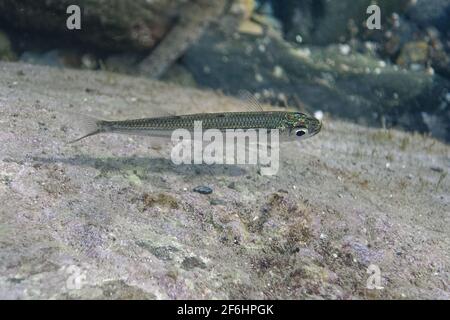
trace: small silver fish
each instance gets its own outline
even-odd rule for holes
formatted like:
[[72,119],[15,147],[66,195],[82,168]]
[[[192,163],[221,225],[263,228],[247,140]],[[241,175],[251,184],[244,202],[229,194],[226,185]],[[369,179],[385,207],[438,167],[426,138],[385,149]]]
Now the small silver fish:
[[230,129],[263,129],[267,130],[278,129],[281,135],[288,138],[303,139],[314,136],[321,130],[322,124],[318,119],[303,113],[297,112],[271,111],[261,111],[259,112],[234,112],[212,113],[205,113],[147,118],[117,121],[110,121],[88,118],[84,124],[88,132],[71,143],[76,142],[93,135],[104,133],[142,134],[152,136],[170,136],[173,131],[177,129],[185,129],[189,131],[193,131],[195,121],[202,121],[202,130],[215,129],[223,131]]

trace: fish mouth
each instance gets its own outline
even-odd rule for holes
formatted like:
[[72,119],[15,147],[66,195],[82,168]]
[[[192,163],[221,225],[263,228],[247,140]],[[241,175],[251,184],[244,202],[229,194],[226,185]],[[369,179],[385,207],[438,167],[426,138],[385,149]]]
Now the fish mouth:
[[314,124],[312,129],[313,129],[310,135],[310,137],[314,136],[320,132],[322,128],[322,122],[320,120],[314,119],[315,124]]

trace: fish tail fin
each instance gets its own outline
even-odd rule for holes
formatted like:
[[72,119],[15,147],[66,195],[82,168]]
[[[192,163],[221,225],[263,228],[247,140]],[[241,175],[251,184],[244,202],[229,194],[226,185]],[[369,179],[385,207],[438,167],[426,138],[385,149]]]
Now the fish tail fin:
[[77,138],[68,142],[68,144],[72,144],[91,136],[98,134],[104,131],[102,125],[104,122],[103,120],[90,116],[78,114],[75,114],[79,123],[79,127],[81,132],[81,135]]
[[72,144],[91,136],[92,136],[105,131],[104,126],[105,121],[95,117],[82,114],[70,111],[58,111],[56,112],[63,116],[64,122],[66,122],[77,129],[80,133],[79,137],[73,140],[67,142],[67,144]]
[[98,128],[95,128],[81,136],[73,140],[71,140],[66,144],[72,144],[84,139],[90,136],[92,136],[97,134],[101,132]]

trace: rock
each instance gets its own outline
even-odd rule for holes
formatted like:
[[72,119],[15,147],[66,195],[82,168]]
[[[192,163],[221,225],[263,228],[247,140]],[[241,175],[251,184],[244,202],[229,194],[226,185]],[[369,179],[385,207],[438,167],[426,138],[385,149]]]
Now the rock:
[[92,54],[85,54],[81,56],[81,66],[83,69],[94,70],[98,69],[99,65],[97,58]]
[[406,12],[407,17],[411,20],[419,25],[422,29],[428,27],[432,26],[436,28],[441,32],[448,35],[450,31],[450,4],[448,0],[415,0]]
[[428,43],[421,41],[411,42],[404,45],[397,60],[397,64],[404,67],[409,66],[416,64],[425,65],[429,58],[429,54]]
[[7,34],[1,30],[0,31],[0,60],[9,61],[16,60],[16,57],[11,45],[11,43]]
[[187,270],[191,270],[195,268],[199,268],[204,269],[206,268],[206,264],[202,261],[199,259],[195,257],[188,257],[184,259],[182,263],[182,268]]
[[[273,0],[272,5],[274,9],[274,14],[282,21],[286,37],[290,40],[295,42],[299,42],[299,35],[301,40],[300,42],[323,45],[345,41],[363,30],[366,21],[368,17],[366,13],[367,9],[374,1],[366,0],[353,1],[349,0],[334,1],[316,0]],[[382,23],[386,22],[386,17],[388,17],[394,12],[399,13],[405,11],[410,0],[381,0],[376,3],[381,8]]]
[[177,201],[173,196],[161,193],[156,195],[145,193],[143,196],[143,200],[144,210],[147,210],[155,206],[160,206],[167,207],[171,209],[178,209],[179,207]]
[[106,299],[117,300],[152,300],[156,299],[155,295],[151,293],[145,291],[136,286],[129,285],[124,282],[126,281],[120,280],[113,281],[106,281],[101,287],[101,297]]
[[[441,118],[445,122],[450,123],[450,109],[440,107],[445,100],[446,88],[450,87],[450,81],[426,71],[419,72],[402,70],[376,58],[371,54],[362,54],[352,51],[348,45],[332,46],[325,48],[309,46],[300,47],[289,44],[275,35],[259,36],[241,34],[237,37],[228,37],[214,29],[210,29],[200,41],[189,49],[181,61],[193,75],[198,85],[234,94],[243,89],[258,95],[262,101],[282,105],[287,104],[312,113],[319,110],[339,117],[374,126],[393,126],[420,132],[428,132],[428,128],[421,115],[423,111]],[[450,141],[450,128],[446,125],[442,128],[446,133],[437,137]],[[410,58],[423,60],[425,53],[420,56],[414,50]],[[273,72],[278,69],[283,72]]]
[[138,63],[145,57],[139,54],[133,53],[120,53],[118,54],[114,54],[107,57],[105,61],[105,69],[109,71],[127,74],[134,74],[134,75],[138,74]]
[[82,57],[76,51],[66,50],[55,50],[57,49],[43,53],[28,51],[24,52],[20,57],[20,61],[26,62],[27,63],[44,65],[53,67],[57,67],[78,68],[82,68]]
[[440,33],[431,27],[427,29],[426,39],[427,37],[429,40],[429,53],[430,57],[429,59],[429,63],[437,72],[448,79],[450,79],[450,45],[448,42],[445,46],[445,41],[449,38],[450,34],[446,34],[448,35],[443,37],[444,33]]
[[224,12],[227,0],[217,0],[213,1],[205,0],[197,0],[188,2],[180,6],[179,11],[179,20],[173,26],[165,37],[151,53],[151,54],[139,63],[139,72],[144,75],[156,79],[160,78],[175,61],[180,58],[191,44],[196,42],[203,32],[209,25],[213,21],[217,20]]
[[198,186],[194,188],[193,191],[198,193],[208,195],[206,194],[211,194],[213,191],[213,189],[209,187],[205,186]]
[[210,202],[210,204],[214,206],[219,205],[224,205],[227,203],[224,200],[220,199],[211,199]]
[[[100,71],[59,69],[27,64],[1,62],[0,67],[0,199],[1,207],[0,244],[0,298],[7,299],[350,299],[367,299],[368,263],[380,267],[384,289],[376,292],[378,299],[450,299],[442,284],[447,281],[450,249],[448,211],[450,181],[448,174],[449,145],[420,134],[364,127],[325,117],[323,131],[309,140],[281,146],[280,169],[275,177],[259,176],[255,166],[175,166],[170,159],[171,147],[164,144],[159,152],[152,152],[150,137],[103,134],[72,145],[65,143],[80,132],[80,123],[72,114],[87,114],[112,119],[147,116],[150,108],[160,108],[182,114],[235,109],[239,101],[214,92],[179,87],[169,84]],[[214,186],[214,193],[227,204],[211,206],[211,198],[188,192],[197,186]],[[139,183],[132,182],[130,175],[139,178]],[[131,97],[139,97],[134,103],[127,103]],[[442,168],[434,172],[430,167]]]
[[179,5],[179,1],[175,0],[158,1],[150,3],[146,0],[126,1],[118,0],[104,1],[82,0],[76,2],[82,9],[81,30],[70,31],[66,28],[67,8],[74,3],[70,0],[24,0],[19,3],[13,0],[1,0],[0,5],[0,18],[5,25],[16,30],[26,30],[41,34],[46,34],[73,42],[80,42],[96,48],[125,51],[144,51],[153,48],[158,41],[163,38],[170,27],[173,13]]
[[193,76],[183,65],[176,63],[177,64],[173,64],[161,78],[161,80],[172,83],[182,86],[189,87],[193,87],[193,88],[197,87],[197,84]]
[[[66,29],[67,8],[74,3],[68,0],[59,1],[51,0],[23,1],[19,4],[11,0],[0,1],[0,16],[6,27],[17,35],[17,41],[25,52],[64,50],[74,47],[87,49],[100,55],[106,55],[106,69],[133,74],[139,73],[150,78],[160,78],[183,54],[188,47],[198,39],[211,22],[218,22],[222,28],[231,32],[237,29],[242,20],[248,19],[254,7],[254,0],[231,1],[228,7],[228,0],[191,0],[187,1],[171,0],[155,1],[140,0],[129,2],[120,0],[104,1],[82,0],[77,2],[82,14],[80,30],[70,30]],[[98,61],[89,54],[81,53],[81,67],[88,69],[98,69]],[[33,34],[32,39],[22,34]],[[134,60],[137,56],[139,61]]]
[[450,48],[446,43],[448,37],[445,32],[441,32],[433,26],[429,26],[425,28],[418,23],[403,16],[396,15],[385,27],[385,32],[381,33],[377,32],[368,32],[364,34],[363,38],[372,42],[378,49],[378,54],[382,57],[386,57],[401,66],[418,70],[429,70],[437,73],[450,80]]

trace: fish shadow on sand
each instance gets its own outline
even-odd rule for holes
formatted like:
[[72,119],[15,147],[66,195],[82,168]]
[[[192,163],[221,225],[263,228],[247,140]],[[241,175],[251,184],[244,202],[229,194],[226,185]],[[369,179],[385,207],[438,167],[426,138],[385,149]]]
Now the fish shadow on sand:
[[185,176],[211,175],[220,176],[242,176],[247,174],[247,170],[240,166],[236,165],[222,165],[218,164],[210,165],[203,164],[199,165],[192,164],[187,164],[175,165],[170,159],[162,158],[132,157],[116,157],[100,158],[83,155],[78,156],[68,157],[33,157],[33,161],[43,164],[64,164],[73,166],[88,167],[99,169],[102,173],[107,174],[132,170],[143,173],[154,173],[173,172]]

